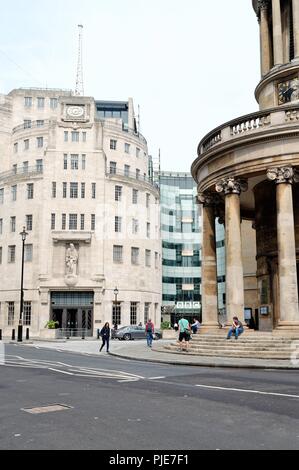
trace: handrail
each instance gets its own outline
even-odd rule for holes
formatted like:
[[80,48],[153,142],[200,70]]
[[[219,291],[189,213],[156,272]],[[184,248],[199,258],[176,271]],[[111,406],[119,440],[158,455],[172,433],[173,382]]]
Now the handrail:
[[112,169],[108,170],[106,170],[106,176],[119,176],[127,178],[131,180],[139,181],[140,182],[145,182],[149,184],[155,188],[155,189],[159,190],[159,186],[149,178],[146,176],[140,174],[139,178],[136,176],[138,175],[132,172],[127,172],[123,170],[115,169],[117,170]]
[[41,166],[35,166],[37,165],[25,168],[17,168],[14,170],[7,171],[2,173],[0,173],[0,180],[1,180],[12,177],[25,176],[31,176],[35,174],[40,175],[38,174],[43,174],[43,167]]

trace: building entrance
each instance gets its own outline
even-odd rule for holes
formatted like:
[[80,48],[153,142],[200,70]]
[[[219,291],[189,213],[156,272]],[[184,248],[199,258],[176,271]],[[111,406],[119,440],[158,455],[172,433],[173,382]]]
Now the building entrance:
[[65,330],[65,334],[72,336],[81,336],[84,331],[85,336],[93,336],[93,314],[94,292],[52,292],[51,297],[51,302],[52,306],[51,313],[51,320],[58,322],[58,329]]

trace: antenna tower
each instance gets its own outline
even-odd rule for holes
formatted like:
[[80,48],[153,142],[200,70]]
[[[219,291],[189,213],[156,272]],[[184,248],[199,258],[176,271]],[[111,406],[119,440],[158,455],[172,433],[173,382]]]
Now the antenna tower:
[[83,32],[83,25],[79,24],[81,25],[78,25],[79,36],[78,55],[77,75],[76,80],[75,95],[78,96],[84,96],[84,92],[83,71],[83,61],[82,52]]

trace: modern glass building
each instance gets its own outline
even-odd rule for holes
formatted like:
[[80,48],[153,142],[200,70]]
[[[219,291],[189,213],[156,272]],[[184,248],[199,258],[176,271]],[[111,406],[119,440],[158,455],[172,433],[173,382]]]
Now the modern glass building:
[[[201,207],[197,202],[197,187],[190,173],[161,172],[159,177],[161,196],[161,224],[163,251],[163,320],[169,320],[173,323],[183,315],[191,320],[195,317],[201,317],[201,254],[202,226]],[[219,311],[225,307],[225,263],[224,240],[224,227],[217,223],[217,238],[219,294]]]

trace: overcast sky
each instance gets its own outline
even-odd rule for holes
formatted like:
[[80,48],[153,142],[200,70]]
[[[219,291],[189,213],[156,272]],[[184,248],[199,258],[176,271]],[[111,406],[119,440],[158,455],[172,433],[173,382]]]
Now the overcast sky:
[[196,155],[198,143],[205,134],[223,122],[257,110],[257,104],[254,98],[254,89],[260,79],[259,36],[258,23],[250,0],[129,0],[15,0],[11,2],[0,0],[0,93],[7,93],[12,89],[25,86],[63,88],[73,89],[75,85],[77,54],[77,23],[84,24],[84,72],[85,94],[104,100],[124,100],[133,96],[136,112],[139,104],[141,108],[141,131],[148,140],[150,153],[157,157],[159,147],[162,154],[162,166],[163,170],[188,171]]

